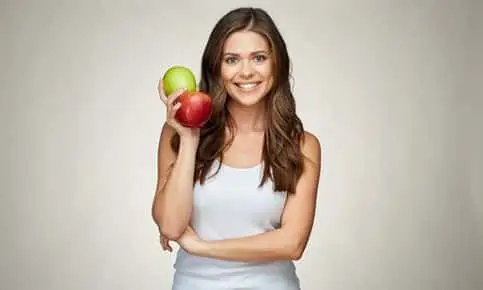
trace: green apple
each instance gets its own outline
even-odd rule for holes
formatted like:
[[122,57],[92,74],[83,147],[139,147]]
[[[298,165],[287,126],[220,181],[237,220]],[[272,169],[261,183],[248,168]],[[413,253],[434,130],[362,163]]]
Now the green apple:
[[190,92],[195,92],[197,87],[195,77],[193,73],[189,68],[182,66],[171,66],[165,73],[163,77],[163,82],[164,92],[167,97],[177,90],[183,88]]

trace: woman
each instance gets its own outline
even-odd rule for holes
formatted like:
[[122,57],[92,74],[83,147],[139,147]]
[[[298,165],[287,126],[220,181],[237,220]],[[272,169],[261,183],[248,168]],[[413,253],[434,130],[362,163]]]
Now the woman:
[[305,248],[313,225],[317,191],[321,166],[321,148],[318,140],[313,134],[304,131],[303,125],[296,113],[295,104],[290,85],[290,63],[284,40],[269,15],[261,9],[241,8],[229,12],[219,20],[211,34],[202,57],[202,70],[199,88],[213,97],[214,111],[212,117],[201,130],[183,127],[173,117],[179,106],[176,102],[179,91],[170,96],[164,96],[161,80],[158,89],[167,109],[167,119],[160,136],[158,162],[158,182],[152,210],[153,217],[160,230],[163,249],[172,251],[169,241],[176,241],[180,247],[176,258],[173,286],[175,290],[267,289],[288,290],[301,289],[293,261],[300,259]]

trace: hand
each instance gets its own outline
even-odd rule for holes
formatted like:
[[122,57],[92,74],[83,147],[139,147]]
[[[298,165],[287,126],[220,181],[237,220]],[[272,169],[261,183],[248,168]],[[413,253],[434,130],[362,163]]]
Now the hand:
[[198,236],[190,226],[188,226],[185,231],[182,235],[177,241],[178,244],[187,252],[194,255],[199,254],[200,254],[202,250],[205,246],[205,242],[201,239]]
[[163,81],[164,80],[160,79],[158,85],[158,93],[161,99],[166,106],[166,122],[175,129],[181,138],[192,138],[195,140],[199,139],[200,132],[200,128],[189,128],[182,125],[176,120],[175,115],[177,110],[181,107],[181,103],[176,102],[177,98],[186,90],[182,89],[179,89],[169,96],[165,96],[164,92]]
[[162,235],[160,235],[160,243],[164,251],[172,252],[173,250],[170,244],[171,240],[170,240]]

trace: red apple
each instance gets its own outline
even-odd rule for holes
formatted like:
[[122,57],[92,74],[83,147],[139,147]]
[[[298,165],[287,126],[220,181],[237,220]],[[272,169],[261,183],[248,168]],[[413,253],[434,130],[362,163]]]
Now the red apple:
[[213,110],[213,106],[211,97],[203,92],[196,91],[194,92],[186,91],[177,98],[177,102],[181,104],[175,115],[176,120],[182,125],[186,127],[195,128],[200,128],[204,126],[211,116]]

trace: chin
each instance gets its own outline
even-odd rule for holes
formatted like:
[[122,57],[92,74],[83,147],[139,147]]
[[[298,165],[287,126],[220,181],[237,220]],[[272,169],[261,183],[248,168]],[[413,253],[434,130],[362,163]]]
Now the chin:
[[244,106],[253,106],[261,102],[268,93],[270,88],[269,84],[265,81],[261,82],[257,82],[248,84],[230,83],[228,87],[228,92],[232,99],[238,103]]

